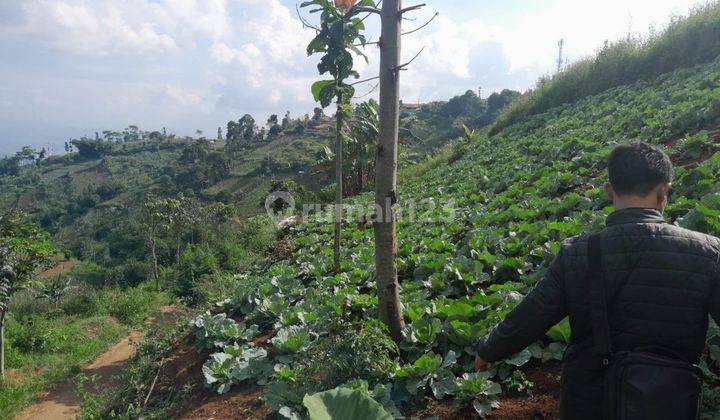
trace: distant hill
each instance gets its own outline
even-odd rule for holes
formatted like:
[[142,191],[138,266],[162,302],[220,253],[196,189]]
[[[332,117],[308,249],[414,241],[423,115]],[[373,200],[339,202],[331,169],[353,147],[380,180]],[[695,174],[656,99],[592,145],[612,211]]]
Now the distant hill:
[[[46,229],[54,234],[58,243],[68,256],[97,263],[103,267],[121,266],[138,259],[142,261],[145,250],[141,232],[137,226],[138,210],[150,196],[159,198],[183,196],[206,204],[217,203],[232,204],[238,216],[245,219],[265,212],[264,201],[270,191],[281,189],[290,190],[299,202],[325,203],[331,200],[334,179],[332,149],[334,134],[333,120],[316,110],[316,116],[292,120],[287,116],[281,123],[276,117],[260,128],[249,115],[228,123],[217,139],[179,137],[156,131],[148,132],[132,126],[120,131],[104,131],[93,138],[75,139],[65,144],[66,155],[48,156],[46,151],[26,147],[11,156],[0,160],[0,208],[26,210]],[[502,109],[518,97],[519,93],[506,90],[482,100],[472,90],[448,101],[417,105],[403,109],[401,137],[401,166],[416,164],[464,133],[463,125],[480,128],[492,122]],[[361,188],[372,188],[370,178]],[[372,169],[372,162],[367,162],[367,171]],[[372,160],[372,153],[365,158]]]

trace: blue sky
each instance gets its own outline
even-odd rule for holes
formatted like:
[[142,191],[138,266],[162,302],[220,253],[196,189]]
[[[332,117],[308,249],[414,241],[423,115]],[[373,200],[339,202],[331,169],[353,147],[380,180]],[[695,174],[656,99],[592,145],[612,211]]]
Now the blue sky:
[[[0,154],[11,153],[27,143],[36,147],[51,146],[58,153],[64,140],[133,124],[150,131],[165,128],[180,135],[193,134],[199,128],[212,135],[229,120],[248,112],[261,122],[271,113],[283,114],[287,109],[296,117],[315,107],[308,88],[316,78],[316,57],[307,58],[303,49],[312,36],[297,20],[294,1],[280,0],[0,0]],[[409,30],[437,11],[441,16],[428,28],[404,39],[403,55],[409,58],[425,46],[424,52],[402,78],[402,97],[408,102],[444,99],[480,86],[485,94],[505,88],[525,90],[532,87],[537,78],[554,70],[559,38],[566,39],[566,55],[571,61],[590,54],[607,39],[614,40],[632,34],[647,34],[652,26],[659,30],[672,14],[686,14],[697,0],[608,0],[601,2],[566,0],[424,0],[429,5],[416,15],[417,20],[404,23]],[[378,65],[377,50],[370,48],[370,64],[359,63],[362,76],[373,77]],[[378,25],[372,22],[368,29],[370,37],[377,39]]]

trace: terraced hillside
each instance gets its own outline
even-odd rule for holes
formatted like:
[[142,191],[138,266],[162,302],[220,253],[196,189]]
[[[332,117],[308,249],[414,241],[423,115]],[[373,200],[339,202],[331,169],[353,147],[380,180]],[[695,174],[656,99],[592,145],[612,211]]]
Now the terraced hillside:
[[[512,125],[494,137],[475,136],[469,146],[468,154],[449,165],[447,154],[438,156],[421,175],[400,185],[398,208],[403,212],[399,224],[398,268],[407,323],[406,338],[397,348],[374,319],[377,316],[372,231],[350,219],[344,227],[343,273],[333,276],[332,272],[332,225],[319,217],[289,229],[284,240],[296,249],[291,256],[257,272],[238,273],[234,290],[218,308],[219,314],[204,314],[192,321],[195,342],[208,358],[203,368],[205,384],[220,393],[247,393],[246,384],[256,383],[264,387],[263,404],[285,417],[296,418],[318,401],[373,398],[391,415],[419,413],[418,416],[466,410],[471,405],[480,415],[497,408],[499,401],[509,404],[520,396],[527,409],[508,414],[508,406],[501,404],[497,415],[529,417],[544,413],[530,402],[538,400],[527,378],[538,378],[537,371],[555,372],[571,332],[566,322],[552,329],[545,339],[485,374],[472,373],[473,345],[514,307],[540,277],[566,237],[600,229],[610,204],[601,195],[606,157],[613,144],[643,139],[663,146],[678,164],[669,221],[720,236],[720,61],[666,74],[651,82],[619,87]],[[710,378],[707,385],[704,413],[709,418],[718,414],[720,339],[714,325],[702,367]],[[341,386],[362,391],[354,393],[346,388],[312,398],[306,396]],[[160,392],[151,404],[157,407],[168,403]],[[372,201],[368,194],[353,204],[362,206]],[[551,403],[545,414],[551,416],[555,409]],[[425,397],[444,401],[429,404]]]

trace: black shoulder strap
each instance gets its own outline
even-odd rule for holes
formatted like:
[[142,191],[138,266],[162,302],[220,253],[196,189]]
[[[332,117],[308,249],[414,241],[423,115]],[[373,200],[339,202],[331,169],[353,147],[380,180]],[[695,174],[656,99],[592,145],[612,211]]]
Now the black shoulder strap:
[[608,311],[606,298],[605,275],[602,265],[601,238],[599,234],[594,234],[589,237],[588,246],[589,268],[589,287],[592,325],[595,353],[602,358],[604,364],[608,364],[612,353],[612,346],[608,316]]

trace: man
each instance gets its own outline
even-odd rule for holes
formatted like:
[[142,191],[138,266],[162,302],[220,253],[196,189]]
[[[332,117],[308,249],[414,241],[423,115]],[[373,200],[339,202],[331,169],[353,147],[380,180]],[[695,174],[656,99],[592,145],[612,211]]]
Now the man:
[[[644,142],[616,146],[609,159],[609,181],[604,188],[616,211],[607,218],[607,225],[600,238],[613,348],[617,351],[636,349],[645,346],[660,346],[674,351],[691,363],[698,363],[705,344],[709,313],[717,323],[720,319],[720,239],[694,232],[666,223],[662,215],[667,203],[672,180],[672,165],[667,155],[657,148]],[[572,331],[572,339],[564,358],[562,381],[561,414],[562,419],[591,419],[600,417],[603,395],[602,387],[603,371],[602,363],[594,353],[589,302],[587,235],[566,240],[544,277],[527,296],[477,348],[476,368],[481,371],[489,369],[492,363],[509,357],[541,338],[548,329],[568,315]]]

